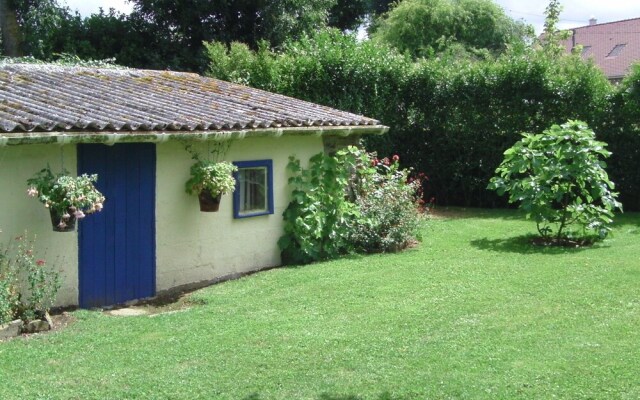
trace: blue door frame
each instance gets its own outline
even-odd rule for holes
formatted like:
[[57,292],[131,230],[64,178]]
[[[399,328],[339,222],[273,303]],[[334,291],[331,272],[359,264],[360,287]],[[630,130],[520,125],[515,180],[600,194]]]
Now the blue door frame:
[[82,308],[101,307],[125,302],[131,300],[154,296],[156,284],[155,207],[156,153],[154,144],[142,143],[107,145],[98,144],[78,144],[78,173],[98,174],[97,188],[106,196],[103,211],[90,215],[79,224],[79,303]]

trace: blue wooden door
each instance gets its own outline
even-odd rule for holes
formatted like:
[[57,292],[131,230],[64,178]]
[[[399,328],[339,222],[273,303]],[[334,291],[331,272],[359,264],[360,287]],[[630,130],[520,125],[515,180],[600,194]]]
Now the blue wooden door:
[[97,188],[106,196],[103,211],[89,215],[79,223],[79,303],[82,308],[100,307],[155,295],[155,145],[146,143],[108,145],[96,144],[78,144],[78,173],[99,174]]

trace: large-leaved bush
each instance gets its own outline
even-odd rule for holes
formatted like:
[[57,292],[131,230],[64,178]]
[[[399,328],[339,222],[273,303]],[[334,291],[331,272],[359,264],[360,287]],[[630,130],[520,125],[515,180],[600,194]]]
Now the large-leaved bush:
[[[508,193],[510,203],[517,203],[536,223],[539,234],[549,242],[562,244],[568,239],[592,240],[605,238],[610,229],[614,211],[622,208],[614,191],[614,184],[608,177],[604,160],[612,154],[606,149],[606,143],[596,140],[594,132],[583,122],[571,120],[562,125],[554,125],[540,134],[524,133],[522,139],[504,152],[504,159],[496,171],[496,176],[491,179],[488,188],[495,190],[501,195]],[[578,231],[568,231],[572,226],[578,226]]]

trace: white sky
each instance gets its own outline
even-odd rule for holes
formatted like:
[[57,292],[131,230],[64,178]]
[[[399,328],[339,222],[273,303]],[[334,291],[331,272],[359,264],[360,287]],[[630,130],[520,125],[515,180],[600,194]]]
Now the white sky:
[[[640,0],[560,0],[563,10],[560,15],[559,28],[565,29],[588,25],[591,17],[595,17],[599,23],[601,23],[640,17]],[[524,19],[527,23],[534,25],[537,34],[542,32],[544,21],[544,11],[550,1],[547,0],[494,0],[501,5],[508,15],[517,20]]]
[[[561,0],[563,11],[560,16],[560,28],[570,28],[587,25],[590,17],[594,16],[600,23],[632,18],[640,17],[640,0]],[[544,20],[544,10],[548,4],[548,0],[494,0],[504,8],[508,15],[517,20],[522,19],[535,26],[536,33],[541,33]],[[97,12],[100,6],[107,11],[111,7],[122,12],[129,13],[132,9],[132,4],[125,0],[60,0],[61,4],[65,2],[73,10],[78,10],[84,17]]]
[[66,4],[73,11],[77,10],[81,15],[86,17],[98,12],[101,6],[107,13],[110,8],[114,8],[118,11],[128,14],[132,11],[133,5],[126,0],[60,0],[57,2],[61,5]]

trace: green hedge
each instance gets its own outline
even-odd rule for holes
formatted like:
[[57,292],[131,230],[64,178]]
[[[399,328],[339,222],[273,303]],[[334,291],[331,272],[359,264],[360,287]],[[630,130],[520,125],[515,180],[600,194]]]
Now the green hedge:
[[608,170],[621,191],[621,199],[627,210],[640,210],[638,152],[639,91],[640,73],[638,69],[618,88],[613,87],[596,67],[575,57],[566,57],[555,60],[533,50],[512,53],[490,61],[433,60],[416,62],[372,41],[358,42],[354,37],[329,31],[286,45],[281,52],[271,52],[265,44],[255,53],[239,43],[229,49],[218,43],[207,44],[211,75],[221,79],[229,80],[373,117],[391,127],[388,136],[367,138],[367,148],[381,155],[399,154],[405,165],[426,173],[430,178],[426,198],[435,197],[438,204],[486,207],[505,206],[505,201],[484,188],[502,159],[502,152],[520,139],[519,132],[541,132],[549,126],[573,119],[585,120],[603,141],[608,142],[613,153]]

